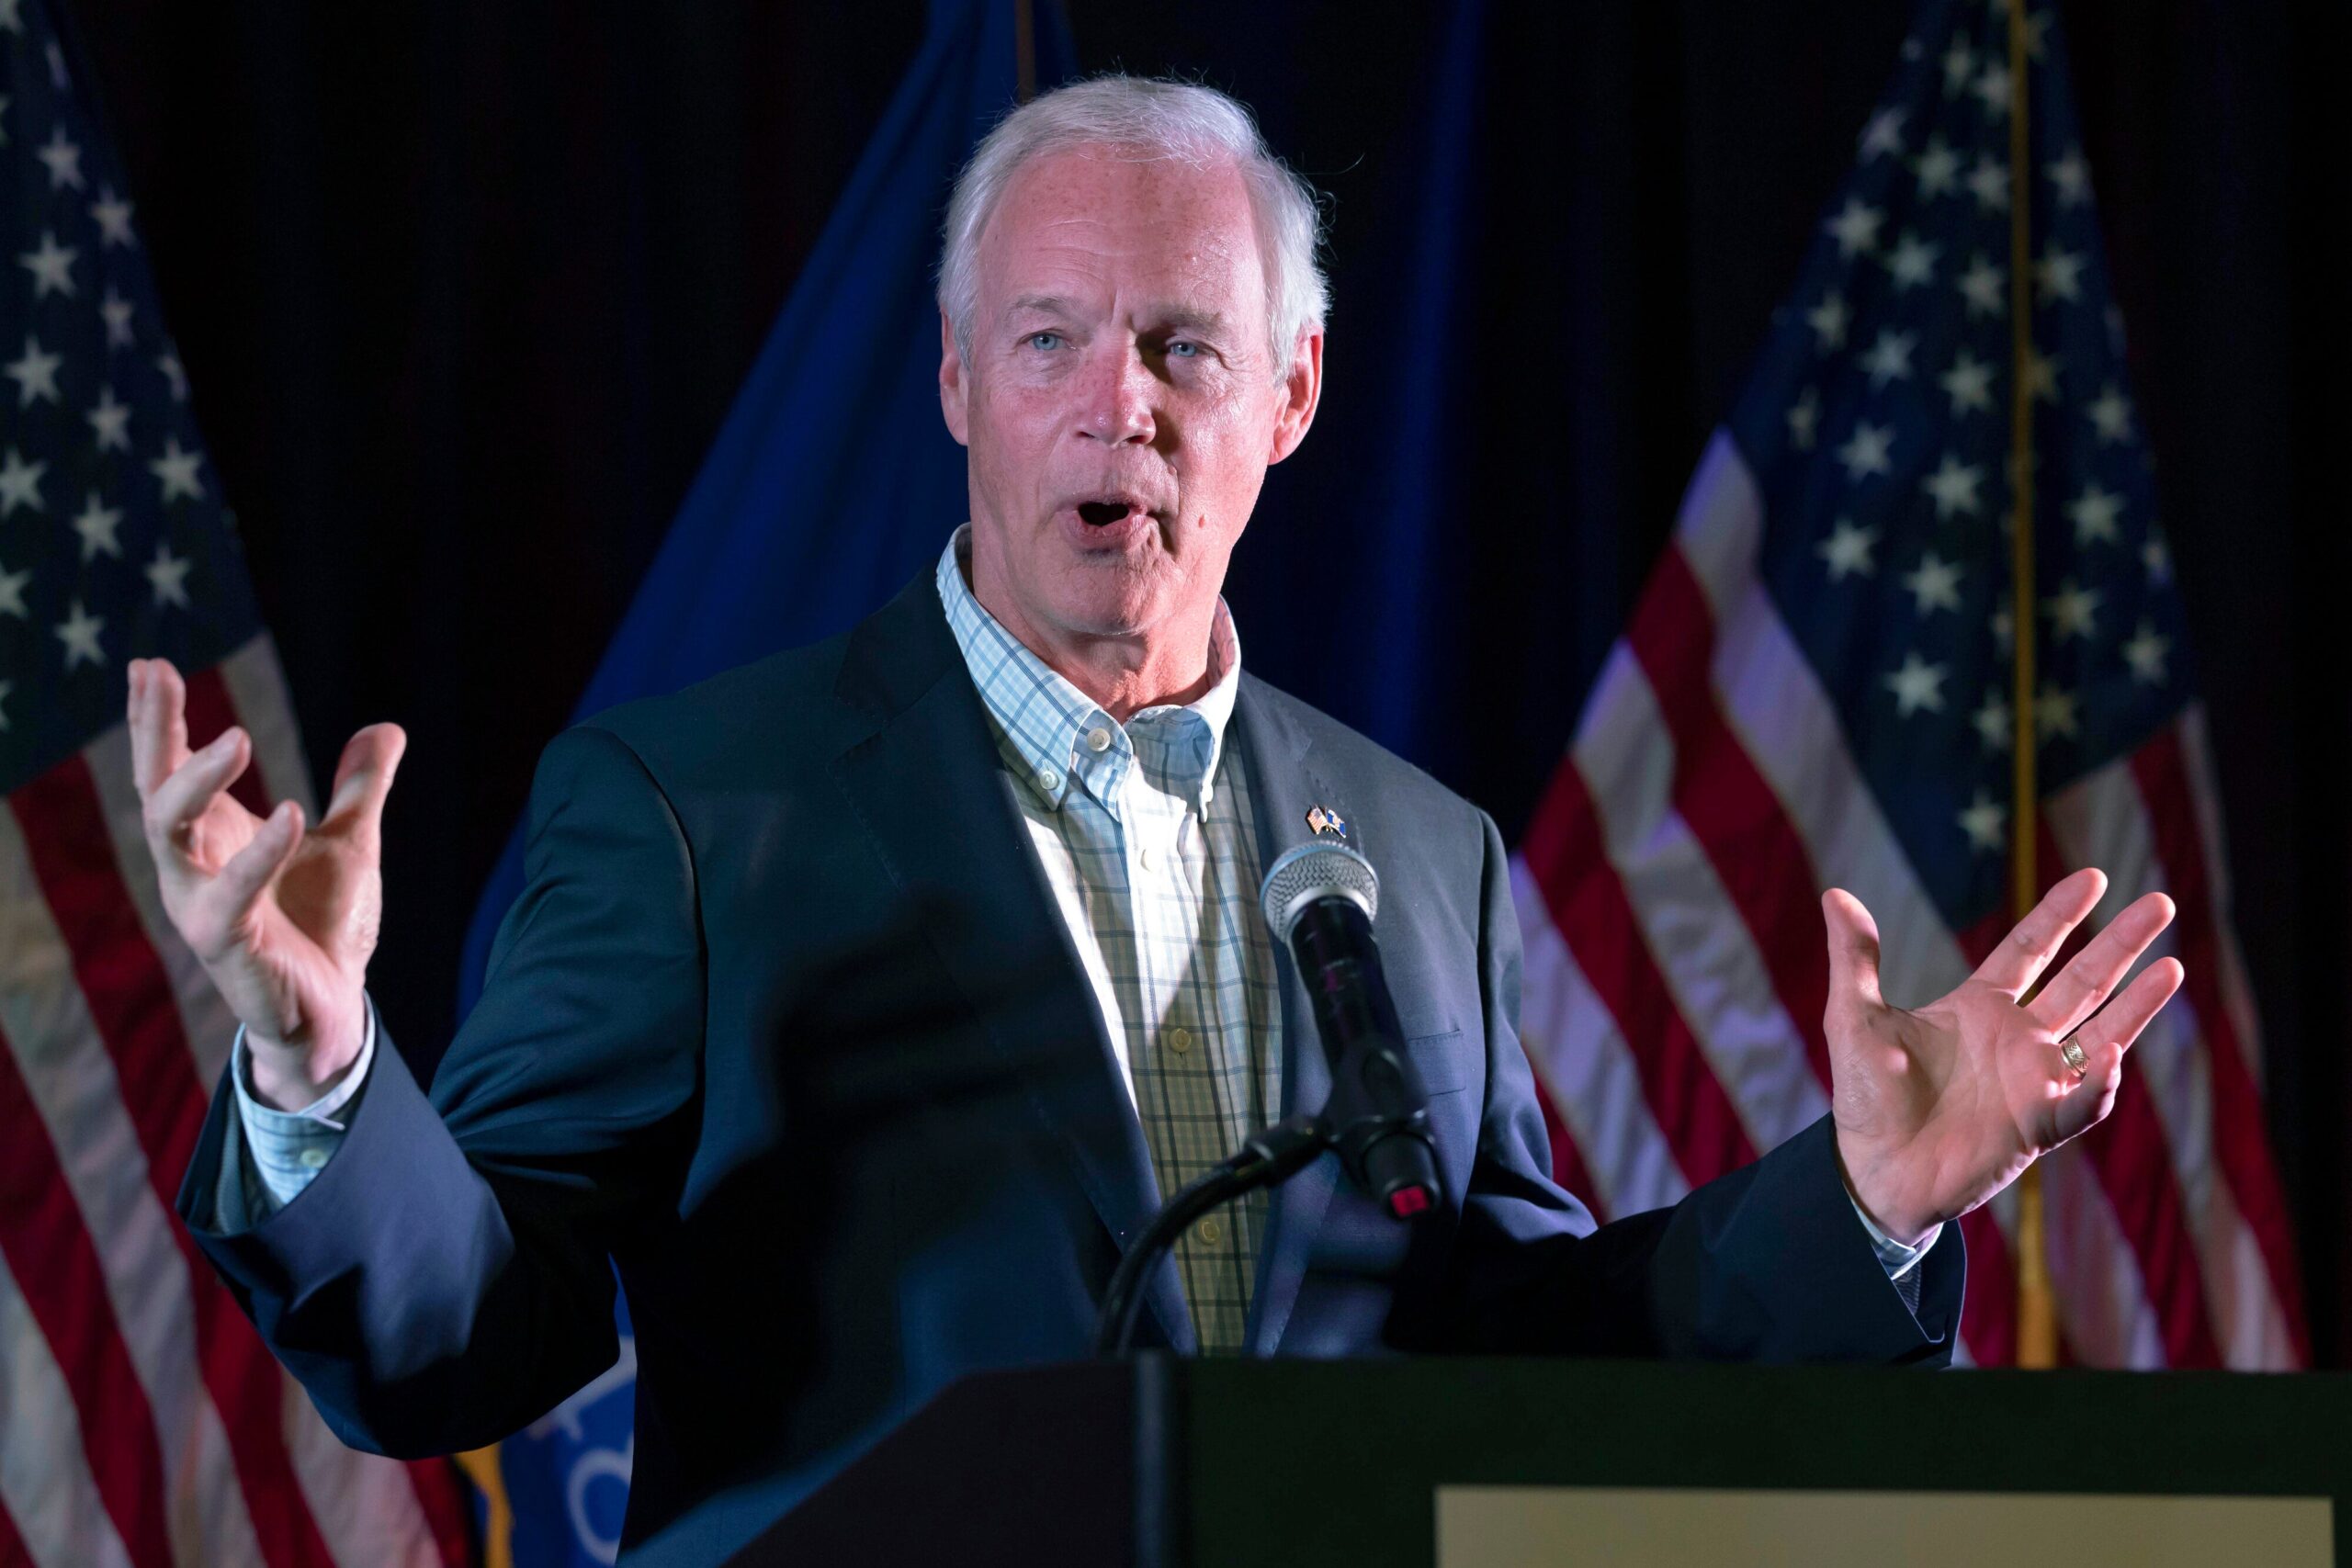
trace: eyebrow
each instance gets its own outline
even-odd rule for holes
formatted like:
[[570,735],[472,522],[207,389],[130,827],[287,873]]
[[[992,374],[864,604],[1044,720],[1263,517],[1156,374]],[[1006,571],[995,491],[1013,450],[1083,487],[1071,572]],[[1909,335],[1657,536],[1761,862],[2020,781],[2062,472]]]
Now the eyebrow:
[[[1180,306],[1170,306],[1156,312],[1157,319],[1169,330],[1221,339],[1226,332],[1227,319],[1222,313]],[[1027,313],[1067,318],[1076,315],[1074,301],[1064,296],[1033,294],[1015,298],[1007,308],[1008,316]]]

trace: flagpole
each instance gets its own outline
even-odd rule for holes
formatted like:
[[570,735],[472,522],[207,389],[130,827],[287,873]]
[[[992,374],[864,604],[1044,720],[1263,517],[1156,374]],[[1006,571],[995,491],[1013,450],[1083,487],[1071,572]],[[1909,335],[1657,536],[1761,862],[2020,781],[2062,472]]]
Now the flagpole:
[[[2007,41],[2012,98],[2010,120],[2010,300],[2012,366],[2012,482],[2013,804],[2010,876],[2014,914],[2021,919],[2038,901],[2038,797],[2035,691],[2033,400],[2030,264],[2030,53],[2026,0],[2008,0]],[[2048,1263],[2041,1170],[2038,1164],[2028,1168],[2018,1185],[2018,1364],[2045,1370],[2057,1365],[2057,1322]]]

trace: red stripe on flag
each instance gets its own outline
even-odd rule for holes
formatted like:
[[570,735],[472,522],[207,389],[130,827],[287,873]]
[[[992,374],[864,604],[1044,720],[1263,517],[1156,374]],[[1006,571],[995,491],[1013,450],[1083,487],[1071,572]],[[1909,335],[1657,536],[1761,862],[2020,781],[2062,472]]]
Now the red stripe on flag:
[[1530,823],[1521,853],[1544,897],[1555,929],[1595,991],[1611,1011],[1636,1066],[1645,1099],[1686,1179],[1695,1186],[1745,1166],[1757,1156],[1733,1105],[1677,1007],[1650,952],[1621,878],[1605,856],[1598,815],[1579,770],[1570,758],[1556,770],[1547,796]]
[[[240,721],[219,664],[186,677],[186,715],[190,749],[200,748]],[[257,815],[266,816],[270,808],[257,753],[252,757],[245,771],[230,787],[231,796]]]
[[171,1568],[173,1557],[166,1527],[164,1465],[155,1418],[107,1292],[101,1262],[74,1200],[53,1143],[25,1083],[13,1048],[0,1039],[0,1250],[73,1395],[84,1450],[100,1498],[132,1562],[145,1568]]
[[[207,1104],[165,967],[148,939],[117,863],[104,810],[85,761],[77,753],[10,796],[37,881],[74,962],[77,981],[115,1069],[124,1102],[145,1156],[151,1185],[169,1210],[200,1131]],[[171,1227],[187,1271],[202,1377],[227,1433],[242,1491],[268,1568],[332,1568],[333,1557],[309,1509],[284,1440],[281,1373],[250,1324],[236,1311],[183,1225]]]
[[0,1502],[0,1568],[35,1568],[34,1561],[4,1502]]
[[2016,1265],[2008,1242],[1989,1207],[1981,1207],[1962,1217],[1960,1224],[1967,1250],[1968,1278],[1960,1328],[1972,1357],[1979,1366],[2010,1365],[2016,1360],[2017,1298]]
[[1818,882],[1803,838],[1725,718],[1713,685],[1713,626],[1710,604],[1678,542],[1665,548],[1625,637],[1648,678],[1676,751],[1672,798],[1740,915],[1821,1085],[1832,1082],[1824,1026],[1827,997],[1827,971]]
[[2205,1038],[2212,1104],[2215,1157],[2265,1261],[2301,1365],[2309,1365],[2310,1350],[2298,1263],[2283,1195],[2270,1156],[2260,1091],[2253,1077],[2247,1042],[2241,1040],[2222,997],[2221,929],[2192,784],[2177,726],[2168,726],[2132,758],[2132,768],[2145,802],[2166,889],[2177,904],[2176,934],[2186,974],[2184,986]]
[[1553,1100],[1551,1092],[1539,1073],[1535,1078],[1535,1091],[1548,1136],[1555,1182],[1585,1203],[1598,1221],[1607,1219],[1597,1195],[1597,1190],[1571,1134]]
[[448,1568],[471,1568],[476,1561],[469,1492],[453,1461],[446,1459],[409,1461],[404,1465],[442,1562]]

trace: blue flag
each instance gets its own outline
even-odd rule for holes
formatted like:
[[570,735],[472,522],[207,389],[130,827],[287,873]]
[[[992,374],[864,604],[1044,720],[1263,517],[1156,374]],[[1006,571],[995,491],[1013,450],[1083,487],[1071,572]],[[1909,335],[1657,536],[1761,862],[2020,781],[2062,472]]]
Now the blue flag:
[[[979,138],[1014,104],[1018,76],[1014,0],[932,0],[925,36],[750,374],[662,547],[576,710],[582,717],[625,701],[673,691],[710,674],[847,629],[934,558],[949,530],[967,514],[965,457],[938,414],[939,327],[932,274],[952,181]],[[496,1466],[469,1466],[491,1485],[488,1530],[508,1527],[515,1568],[580,1568],[615,1561],[633,1449],[633,1336],[621,1304],[622,1359],[613,1370],[502,1448]],[[494,932],[523,883],[519,829],[492,875],[469,934],[460,983],[460,1013],[477,999]],[[1057,6],[1035,6],[1035,80],[1048,85],[1075,73],[1075,56]]]

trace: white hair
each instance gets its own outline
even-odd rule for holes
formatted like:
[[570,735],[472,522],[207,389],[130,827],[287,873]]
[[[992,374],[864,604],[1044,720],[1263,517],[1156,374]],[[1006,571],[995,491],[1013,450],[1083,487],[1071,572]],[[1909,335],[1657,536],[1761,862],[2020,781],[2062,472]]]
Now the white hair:
[[1094,145],[1199,167],[1228,163],[1241,173],[1249,193],[1264,264],[1273,375],[1285,376],[1301,333],[1322,328],[1329,307],[1328,285],[1316,255],[1322,228],[1319,200],[1313,186],[1271,152],[1248,110],[1235,99],[1205,85],[1113,73],[1060,86],[1011,111],[980,142],[956,182],[946,212],[937,298],[968,364],[978,289],[978,247],[988,223],[1017,171],[1036,158]]

